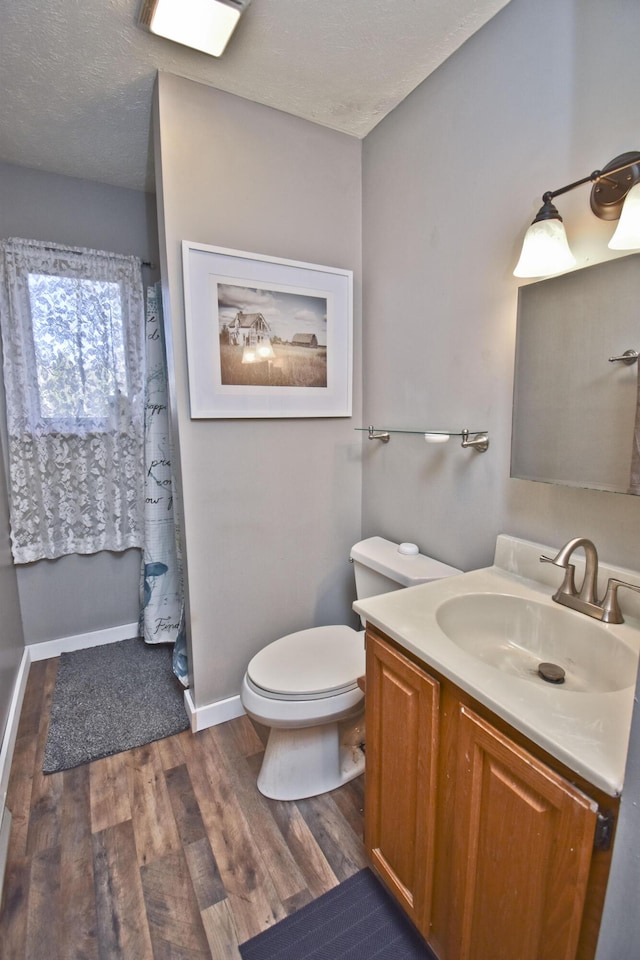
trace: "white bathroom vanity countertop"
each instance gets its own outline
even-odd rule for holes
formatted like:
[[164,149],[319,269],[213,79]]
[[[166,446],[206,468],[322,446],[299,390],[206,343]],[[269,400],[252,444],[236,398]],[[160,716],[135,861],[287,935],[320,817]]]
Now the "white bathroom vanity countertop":
[[[494,566],[354,602],[354,610],[425,664],[445,676],[576,773],[613,797],[622,792],[635,690],[638,654],[640,650],[640,595],[627,590],[618,591],[625,624],[602,624],[576,611],[561,607],[567,615],[585,622],[586,643],[593,642],[588,625],[594,623],[632,651],[629,685],[612,691],[573,690],[567,685],[550,684],[537,677],[522,678],[478,659],[449,638],[440,627],[435,611],[446,601],[464,594],[496,594],[559,607],[550,598],[562,581],[564,571],[550,564],[539,563],[540,554],[554,556],[558,549],[502,535],[497,540]],[[599,596],[603,594],[607,578],[612,576],[640,585],[640,574],[600,563]],[[576,583],[581,584],[581,549],[571,559],[576,562]]]

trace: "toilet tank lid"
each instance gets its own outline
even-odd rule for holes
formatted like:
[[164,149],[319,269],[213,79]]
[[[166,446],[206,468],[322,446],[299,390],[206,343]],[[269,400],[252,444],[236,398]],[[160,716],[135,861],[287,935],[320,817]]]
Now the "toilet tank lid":
[[463,571],[422,554],[408,555],[398,552],[399,544],[389,541],[381,537],[375,536],[358,542],[351,548],[351,559],[363,564],[404,586],[410,586],[459,574]]

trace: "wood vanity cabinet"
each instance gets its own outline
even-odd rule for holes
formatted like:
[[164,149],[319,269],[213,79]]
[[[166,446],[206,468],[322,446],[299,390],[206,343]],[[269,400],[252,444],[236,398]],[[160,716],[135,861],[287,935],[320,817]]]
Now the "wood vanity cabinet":
[[429,929],[432,894],[433,870],[428,867],[434,858],[437,740],[440,684],[381,640],[367,634],[366,715],[365,844],[374,866],[422,934]]
[[365,842],[373,866],[441,960],[590,960],[594,956],[611,852],[594,849],[599,805],[613,810],[617,802],[579,780],[446,679],[433,674],[396,647],[386,636],[371,627],[367,628]]

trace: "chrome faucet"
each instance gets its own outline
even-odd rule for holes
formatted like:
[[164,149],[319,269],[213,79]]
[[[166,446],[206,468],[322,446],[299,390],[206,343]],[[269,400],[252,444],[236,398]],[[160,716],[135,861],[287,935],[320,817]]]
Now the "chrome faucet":
[[[609,579],[605,595],[600,603],[597,598],[598,557],[596,548],[592,541],[586,538],[574,538],[566,543],[553,559],[542,554],[539,561],[552,563],[566,570],[562,584],[553,596],[553,600],[603,622],[618,624],[624,622],[617,598],[618,588],[624,587],[640,592],[640,587],[614,578]],[[581,546],[585,553],[585,572],[580,590],[575,589],[575,565],[568,562],[574,551]]]

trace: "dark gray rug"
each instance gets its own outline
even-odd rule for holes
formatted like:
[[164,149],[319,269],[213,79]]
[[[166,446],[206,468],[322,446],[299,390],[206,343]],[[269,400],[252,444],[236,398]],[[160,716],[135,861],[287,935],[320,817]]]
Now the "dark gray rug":
[[369,869],[364,869],[303,908],[240,946],[240,954],[244,960],[344,960],[434,960],[434,956],[395,902]]
[[172,647],[168,645],[149,646],[140,637],[61,655],[53,698],[48,736],[44,754],[43,773],[51,773],[67,769],[175,734],[188,728],[189,724],[183,701],[183,689],[172,671]]

